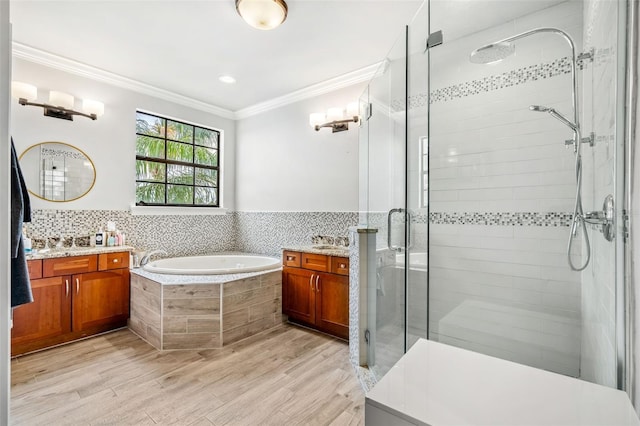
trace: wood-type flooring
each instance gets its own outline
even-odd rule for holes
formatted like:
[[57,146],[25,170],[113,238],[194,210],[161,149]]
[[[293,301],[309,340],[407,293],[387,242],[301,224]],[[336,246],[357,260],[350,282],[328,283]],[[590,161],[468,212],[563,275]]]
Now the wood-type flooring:
[[160,352],[126,329],[24,356],[12,360],[11,425],[152,425],[157,424],[200,425],[362,425],[364,421],[364,394],[349,362],[347,343],[287,323],[220,349]]

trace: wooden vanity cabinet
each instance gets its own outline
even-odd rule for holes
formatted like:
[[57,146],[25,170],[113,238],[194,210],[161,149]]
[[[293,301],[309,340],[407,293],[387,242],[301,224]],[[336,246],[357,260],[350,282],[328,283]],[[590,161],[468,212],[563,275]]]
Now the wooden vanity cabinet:
[[283,267],[282,289],[283,293],[282,297],[283,309],[283,313],[288,315],[289,319],[301,321],[307,324],[314,324],[316,311],[315,306],[315,292],[313,288],[315,275],[313,271],[294,267]]
[[58,258],[28,261],[28,265],[34,302],[13,309],[12,348],[11,352],[13,356],[67,342],[95,334],[126,326],[129,315],[129,254],[124,252],[106,254]]
[[11,333],[12,356],[53,344],[64,336],[71,332],[71,314],[70,279],[69,275],[56,277],[36,279],[31,281],[32,291],[34,302],[16,307],[13,311],[13,326]]
[[[344,339],[348,340],[349,310],[349,297],[348,258],[305,253],[285,252],[283,259],[283,293],[282,297],[283,313],[287,315],[290,321],[308,326]],[[301,260],[300,267],[287,266],[288,258],[290,263],[292,255]]]
[[74,332],[86,332],[91,335],[92,330],[100,330],[106,327],[108,329],[116,326],[125,326],[129,315],[129,269],[116,269],[110,271],[81,274],[74,277],[76,291],[73,295],[72,314],[72,327]]

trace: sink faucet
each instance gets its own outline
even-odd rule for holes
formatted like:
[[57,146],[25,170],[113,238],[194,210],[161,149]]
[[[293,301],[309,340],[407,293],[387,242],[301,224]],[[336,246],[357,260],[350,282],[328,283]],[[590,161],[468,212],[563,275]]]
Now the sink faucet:
[[167,252],[163,250],[153,250],[143,256],[140,261],[140,265],[141,267],[147,264],[150,260],[151,256],[158,254],[167,255]]

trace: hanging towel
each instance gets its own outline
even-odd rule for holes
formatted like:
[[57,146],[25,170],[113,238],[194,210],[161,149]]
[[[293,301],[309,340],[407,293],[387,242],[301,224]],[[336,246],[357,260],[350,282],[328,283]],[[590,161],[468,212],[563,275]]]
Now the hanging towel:
[[11,228],[10,232],[11,244],[11,308],[34,301],[33,300],[22,236],[22,230],[23,222],[31,222],[31,209],[29,196],[18,161],[13,142],[11,139]]

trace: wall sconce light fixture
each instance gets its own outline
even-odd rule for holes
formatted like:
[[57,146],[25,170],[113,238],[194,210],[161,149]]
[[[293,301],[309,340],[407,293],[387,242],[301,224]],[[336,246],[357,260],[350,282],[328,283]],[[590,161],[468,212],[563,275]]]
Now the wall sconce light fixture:
[[345,116],[345,108],[337,107],[329,108],[326,113],[311,113],[309,119],[310,125],[317,131],[324,127],[331,128],[333,133],[349,130],[348,123],[350,122],[359,123],[359,106],[357,102],[347,104]]
[[257,29],[264,30],[270,30],[276,28],[284,22],[288,13],[288,8],[285,0],[235,0],[236,10],[246,23]]
[[34,102],[37,98],[37,87],[33,85],[21,82],[14,81],[12,84],[12,96],[18,99],[19,104],[25,106],[36,106],[44,108],[44,115],[51,117],[73,121],[73,116],[77,115],[89,118],[95,120],[100,116],[104,114],[104,104],[94,100],[87,99],[83,100],[83,111],[78,111],[73,109],[75,100],[73,96],[62,92],[54,91],[50,91],[48,104]]

